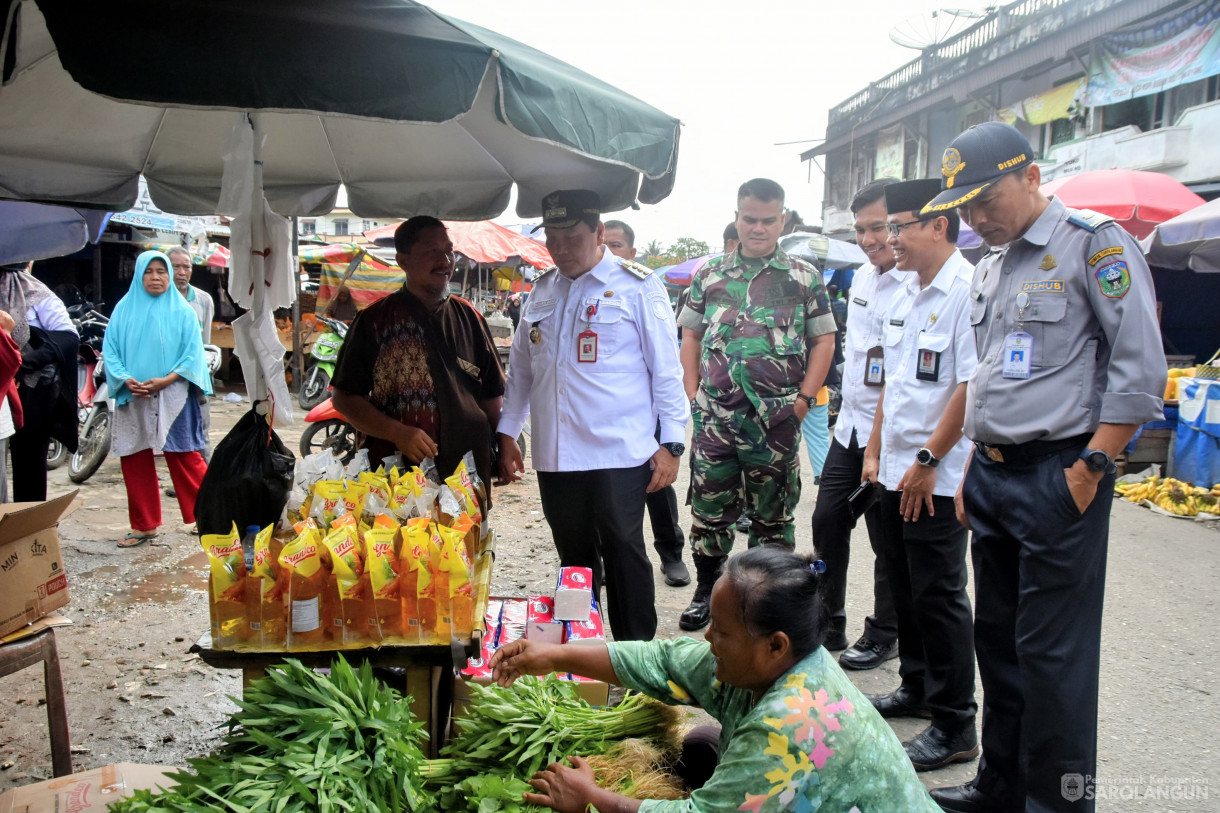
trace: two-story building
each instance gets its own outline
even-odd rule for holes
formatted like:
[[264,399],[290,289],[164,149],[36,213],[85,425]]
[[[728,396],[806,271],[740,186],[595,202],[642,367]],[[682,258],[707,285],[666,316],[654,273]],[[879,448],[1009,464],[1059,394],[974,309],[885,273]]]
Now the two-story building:
[[1038,151],[1044,180],[1080,171],[1108,168],[1154,170],[1171,175],[1207,199],[1220,195],[1220,151],[1216,147],[1220,124],[1220,0],[1021,0],[994,8],[955,36],[922,49],[920,56],[830,109],[825,142],[801,155],[803,161],[825,157],[824,230],[830,236],[849,237],[852,221],[848,206],[857,189],[875,178],[890,176],[907,179],[939,175],[942,151],[957,134],[975,123],[1000,119],[1019,127]]

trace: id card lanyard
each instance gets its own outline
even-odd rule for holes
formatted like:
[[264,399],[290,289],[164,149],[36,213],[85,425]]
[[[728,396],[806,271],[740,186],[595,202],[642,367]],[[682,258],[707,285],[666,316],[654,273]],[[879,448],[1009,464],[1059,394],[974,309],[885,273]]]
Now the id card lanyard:
[[585,308],[586,329],[577,336],[577,360],[581,363],[595,363],[597,359],[598,335],[591,327],[591,319],[597,314],[598,304],[590,304]]
[[1018,293],[1015,300],[1018,318],[1017,330],[1005,337],[1002,364],[1002,377],[1008,379],[1028,379],[1031,375],[1033,343],[1033,336],[1024,330],[1024,313],[1029,304],[1029,294],[1023,291]]

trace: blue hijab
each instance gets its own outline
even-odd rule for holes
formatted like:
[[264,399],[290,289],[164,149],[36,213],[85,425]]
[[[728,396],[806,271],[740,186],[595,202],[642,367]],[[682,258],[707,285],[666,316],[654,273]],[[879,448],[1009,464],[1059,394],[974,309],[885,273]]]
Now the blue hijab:
[[119,406],[135,398],[125,384],[129,378],[142,382],[175,372],[207,394],[211,394],[211,378],[206,366],[199,323],[194,310],[178,292],[170,279],[165,292],[156,297],[145,290],[143,280],[145,271],[152,260],[159,259],[171,274],[172,265],[164,252],[146,251],[138,256],[129,290],[115,307],[105,334],[103,355],[109,388]]

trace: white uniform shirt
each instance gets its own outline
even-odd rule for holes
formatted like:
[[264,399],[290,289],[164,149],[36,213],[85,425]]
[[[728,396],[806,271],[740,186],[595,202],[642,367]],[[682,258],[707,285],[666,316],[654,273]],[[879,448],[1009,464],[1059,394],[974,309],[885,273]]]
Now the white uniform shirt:
[[195,312],[201,329],[201,336],[203,344],[211,344],[212,323],[214,318],[214,303],[210,295],[206,292],[193,286],[188,286],[188,291],[185,297],[188,303]]
[[[654,275],[642,279],[622,267],[622,261],[603,248],[602,259],[589,271],[573,281],[555,270],[537,279],[523,310],[510,353],[508,376],[498,432],[515,438],[532,413],[533,466],[540,471],[581,471],[638,466],[650,459],[659,448],[654,434],[659,417],[662,442],[684,442],[690,407],[684,391],[673,310],[662,282]],[[595,362],[578,362],[578,335],[590,328],[597,334],[597,357]]]
[[882,390],[880,386],[866,386],[864,382],[868,349],[884,345],[887,316],[894,298],[904,284],[914,274],[893,269],[886,273],[880,273],[876,266],[869,266],[855,274],[850,291],[844,348],[845,359],[841,386],[842,406],[835,428],[835,439],[846,448],[849,444],[854,429],[859,448],[863,449],[868,443]]
[[[958,385],[969,380],[978,362],[970,316],[970,292],[973,266],[956,250],[927,287],[921,290],[919,276],[912,274],[892,303],[886,330],[885,375],[879,480],[887,489],[895,489],[910,466],[914,464],[917,451],[928,443]],[[953,497],[962,479],[971,444],[963,436],[941,460],[936,470],[935,495]],[[936,382],[917,379],[920,356],[927,352],[940,354]]]

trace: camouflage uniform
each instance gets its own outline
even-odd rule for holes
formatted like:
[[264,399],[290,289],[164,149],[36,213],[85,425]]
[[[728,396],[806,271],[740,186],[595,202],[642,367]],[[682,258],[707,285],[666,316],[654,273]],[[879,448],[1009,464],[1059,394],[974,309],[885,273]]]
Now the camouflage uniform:
[[677,322],[701,335],[698,389],[693,410],[692,499],[692,546],[706,556],[723,557],[732,549],[735,523],[745,502],[751,510],[750,546],[776,542],[794,548],[793,511],[800,497],[799,458],[800,427],[794,413],[794,401],[806,371],[809,348],[807,339],[835,332],[836,326],[819,273],[813,266],[778,249],[770,258],[745,258],[739,252],[710,260],[692,280],[689,298]]

